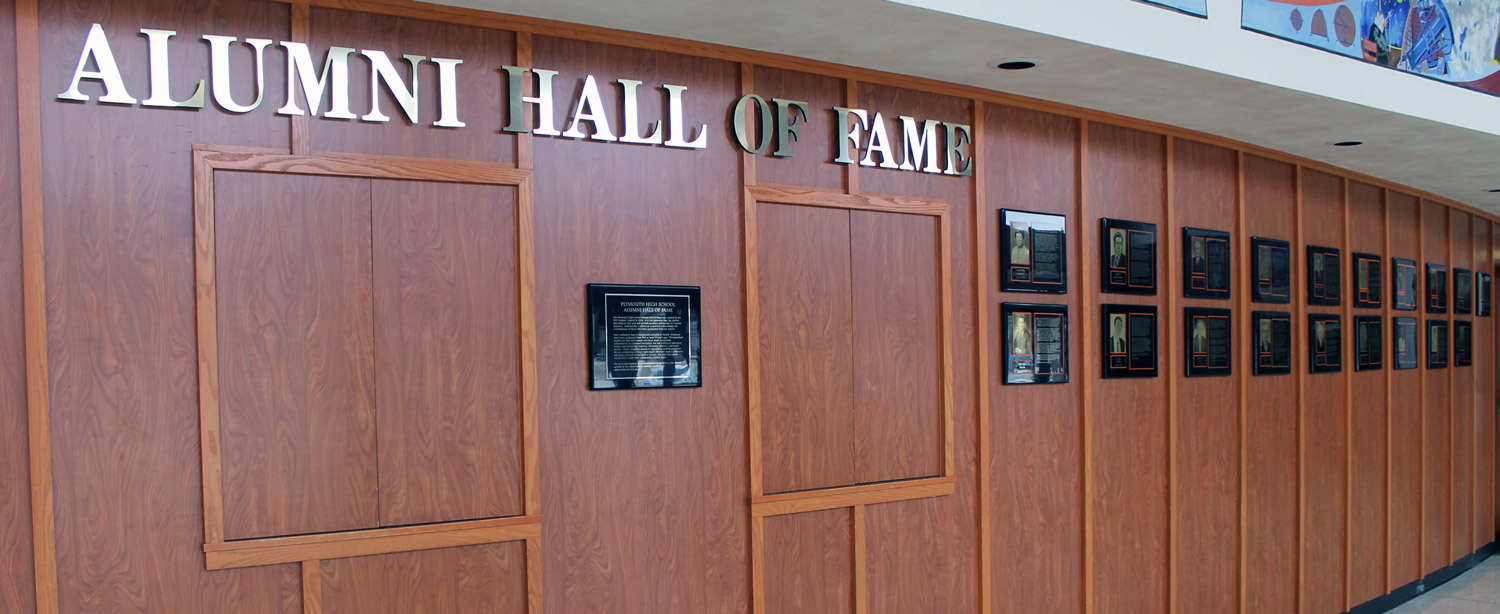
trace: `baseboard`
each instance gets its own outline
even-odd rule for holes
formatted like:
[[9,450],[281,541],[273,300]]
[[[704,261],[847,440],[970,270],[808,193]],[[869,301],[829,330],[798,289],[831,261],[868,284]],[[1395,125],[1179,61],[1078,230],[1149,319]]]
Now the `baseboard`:
[[1392,591],[1348,610],[1346,614],[1382,614],[1390,611],[1401,605],[1471,569],[1500,550],[1500,543],[1492,541],[1467,556],[1463,557],[1449,565],[1433,572],[1420,580],[1411,582]]

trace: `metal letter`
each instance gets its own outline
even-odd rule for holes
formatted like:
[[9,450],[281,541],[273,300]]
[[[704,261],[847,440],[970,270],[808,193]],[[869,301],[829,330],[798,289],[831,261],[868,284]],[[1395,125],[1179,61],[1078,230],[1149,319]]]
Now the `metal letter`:
[[[732,123],[735,137],[741,148],[752,154],[762,154],[771,146],[774,130],[774,120],[771,105],[758,95],[748,94],[740,99],[734,107]],[[748,123],[749,107],[752,101],[757,108],[760,128],[755,139],[752,139],[748,133]]]
[[652,122],[652,134],[646,138],[639,135],[639,110],[637,96],[637,89],[641,82],[635,80],[621,79],[617,82],[622,86],[624,115],[623,122],[624,133],[619,142],[641,144],[662,144],[661,122]]
[[668,109],[669,121],[669,137],[665,144],[669,147],[676,147],[701,149],[706,148],[707,124],[700,125],[698,136],[689,142],[684,139],[686,132],[683,125],[682,95],[688,87],[668,84],[663,86],[668,91],[669,97]]
[[438,66],[438,78],[440,117],[433,125],[437,127],[454,128],[460,128],[465,127],[465,123],[459,120],[456,87],[456,66],[462,64],[462,60],[454,59],[434,58],[430,61]]
[[[100,24],[94,23],[89,31],[78,61],[69,89],[59,95],[58,99],[84,102],[90,98],[79,91],[80,81],[85,78],[102,80],[106,93],[98,100],[103,103],[124,104],[133,104],[138,101],[127,92],[108,42],[107,37]],[[98,70],[91,71],[85,70],[91,58]]]
[[[841,132],[838,138],[837,154],[834,163],[851,164],[855,163],[850,151],[859,149],[861,129],[867,124],[867,112],[862,109],[852,109],[835,106],[834,110],[837,116],[838,125]],[[849,121],[851,116],[859,121],[851,125]]]
[[919,132],[914,118],[906,116],[899,116],[903,128],[904,155],[905,159],[898,167],[903,170],[916,170],[925,155],[926,165],[920,169],[928,173],[942,173],[937,154],[938,140],[936,132],[939,122],[935,120],[925,120]]
[[946,145],[947,153],[947,168],[943,173],[950,175],[970,176],[973,172],[973,160],[966,145],[972,143],[972,134],[969,125],[945,123],[947,139]]
[[792,157],[793,155],[790,149],[790,142],[799,140],[800,136],[799,114],[804,121],[808,118],[809,106],[808,102],[779,99],[773,99],[772,102],[776,105],[777,113],[776,123],[779,127],[777,134],[777,143],[776,150],[772,153],[776,157]]
[[870,138],[865,155],[860,162],[860,166],[875,166],[873,158],[876,153],[881,154],[881,161],[878,166],[882,168],[897,169],[898,165],[893,161],[893,155],[882,114],[877,112],[871,121],[869,130]]
[[[552,80],[558,74],[555,70],[531,69],[513,66],[505,66],[501,69],[508,74],[509,106],[508,120],[502,130],[508,132],[533,133],[546,136],[556,136],[560,134],[555,127],[552,93]],[[536,103],[538,112],[538,126],[534,131],[526,125],[524,108],[525,103]],[[537,95],[534,97],[524,96],[525,82],[524,76],[528,72],[534,72],[537,78]]]
[[406,89],[392,62],[383,51],[373,50],[362,50],[361,54],[368,58],[371,64],[370,91],[371,111],[360,118],[364,121],[385,122],[391,119],[379,110],[379,86],[383,81],[410,123],[415,125],[419,123],[418,88],[419,82],[417,70],[419,64],[427,58],[423,56],[403,55],[403,59],[409,64],[411,80],[410,90]]
[[168,39],[176,34],[175,31],[148,29],[140,29],[141,33],[148,37],[148,54],[150,73],[150,96],[142,102],[143,106],[178,108],[202,108],[204,96],[204,80],[199,80],[194,94],[184,102],[171,99],[170,82]]
[[236,41],[236,37],[213,35],[206,35],[202,38],[210,44],[210,68],[214,101],[224,110],[235,113],[246,113],[255,109],[262,103],[264,95],[264,49],[273,42],[268,39],[246,39],[245,43],[253,47],[254,51],[256,82],[256,98],[250,105],[238,105],[232,97],[229,55],[229,44]]
[[357,117],[349,110],[347,57],[355,51],[351,48],[331,47],[328,51],[321,75],[314,79],[315,72],[306,43],[285,41],[281,43],[287,53],[287,103],[276,112],[285,115],[303,115],[303,110],[297,105],[296,92],[299,81],[303,96],[308,102],[310,113],[315,116],[320,112],[322,97],[326,88],[330,90],[330,110],[322,116],[326,118],[353,119]]
[[614,141],[618,140],[611,130],[607,116],[603,109],[602,100],[593,75],[587,75],[585,80],[569,128],[561,136],[572,138],[586,138],[580,128],[580,123],[586,121],[592,124],[591,139],[603,141]]

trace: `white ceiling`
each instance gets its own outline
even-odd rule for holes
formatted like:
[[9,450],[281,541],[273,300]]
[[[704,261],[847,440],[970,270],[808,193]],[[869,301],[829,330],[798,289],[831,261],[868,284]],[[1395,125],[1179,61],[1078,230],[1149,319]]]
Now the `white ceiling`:
[[[1500,133],[1484,122],[1439,121],[1379,106],[1385,92],[1410,109],[1423,108],[1398,95],[1411,92],[1460,100],[1470,108],[1488,108],[1485,122],[1500,117],[1500,100],[1273,39],[1266,40],[1306,59],[1274,70],[1299,71],[1304,63],[1330,65],[1336,70],[1360,75],[1373,91],[1355,91],[1358,103],[987,21],[880,0],[442,0],[442,4],[723,44],[975,86],[1169,124],[1298,155],[1417,188],[1500,214],[1500,195],[1485,192],[1500,187]],[[1162,27],[1197,27],[1203,21],[1124,0],[1109,0],[1143,12]],[[991,68],[997,61],[1015,58],[1038,59],[1038,69],[1008,73]],[[1150,38],[1163,35],[1137,26],[1125,35]],[[1363,147],[1334,148],[1332,141],[1363,140]],[[979,9],[996,5],[958,2]],[[1062,6],[1078,0],[1045,0]]]

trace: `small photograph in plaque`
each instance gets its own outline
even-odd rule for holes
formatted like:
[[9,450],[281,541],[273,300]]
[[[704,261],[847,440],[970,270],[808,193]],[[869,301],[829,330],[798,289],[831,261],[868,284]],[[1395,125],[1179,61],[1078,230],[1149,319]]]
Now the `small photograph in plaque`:
[[1307,281],[1308,303],[1312,305],[1339,306],[1341,299],[1341,276],[1340,249],[1310,245],[1306,247],[1308,272]]
[[1156,266],[1157,256],[1156,225],[1152,224],[1107,218],[1101,218],[1100,225],[1102,284],[1102,292],[1147,295],[1156,295]]
[[590,385],[593,390],[695,387],[701,386],[701,323],[700,288],[696,286],[589,284],[587,288],[590,319]]
[[1467,315],[1473,312],[1473,283],[1474,275],[1471,270],[1460,268],[1454,268],[1452,272],[1453,294],[1453,313]]
[[1190,298],[1230,299],[1230,289],[1231,267],[1231,236],[1228,232],[1183,227],[1183,280],[1184,296]]
[[1291,373],[1291,337],[1292,333],[1291,316],[1289,312],[1264,311],[1254,311],[1253,316],[1253,375],[1282,375]]
[[1352,259],[1354,279],[1353,296],[1353,306],[1357,308],[1381,308],[1383,299],[1382,268],[1382,256],[1358,252],[1353,252]]
[[1062,294],[1067,293],[1066,216],[1001,209],[1002,234],[1001,251],[1001,286],[1004,291],[1040,292]]
[[1486,273],[1476,273],[1476,279],[1475,290],[1477,307],[1476,308],[1476,315],[1482,317],[1487,317],[1491,315],[1491,303],[1492,299],[1491,292],[1492,278],[1490,274]]
[[1186,377],[1215,376],[1227,376],[1232,374],[1231,321],[1231,309],[1189,307],[1185,308],[1186,372]]
[[1392,258],[1393,295],[1393,308],[1397,310],[1412,311],[1417,310],[1419,298],[1417,276],[1417,263],[1413,260],[1401,258]]
[[1310,373],[1333,373],[1340,372],[1342,368],[1341,343],[1341,316],[1336,314],[1308,314],[1308,323],[1310,367]]
[[1427,263],[1426,268],[1426,283],[1425,287],[1426,301],[1426,313],[1439,314],[1447,313],[1447,291],[1447,266]]
[[1129,378],[1154,377],[1158,376],[1157,357],[1157,310],[1156,306],[1138,305],[1104,304],[1103,309],[1103,378]]
[[1383,365],[1383,325],[1381,316],[1362,315],[1353,317],[1356,330],[1356,371],[1380,370]]
[[1004,384],[1039,384],[1068,382],[1068,310],[1067,305],[1003,303],[1002,312],[1005,348]]
[[1442,369],[1448,367],[1449,353],[1449,336],[1448,331],[1449,325],[1447,320],[1427,320],[1427,369]]
[[1465,320],[1454,320],[1453,325],[1453,362],[1456,367],[1462,367],[1473,366],[1473,322]]
[[1410,370],[1419,368],[1419,351],[1418,326],[1416,318],[1408,317],[1394,317],[1393,322],[1393,369],[1398,370]]
[[1290,244],[1286,241],[1252,236],[1251,244],[1252,254],[1252,300],[1256,302],[1290,304]]

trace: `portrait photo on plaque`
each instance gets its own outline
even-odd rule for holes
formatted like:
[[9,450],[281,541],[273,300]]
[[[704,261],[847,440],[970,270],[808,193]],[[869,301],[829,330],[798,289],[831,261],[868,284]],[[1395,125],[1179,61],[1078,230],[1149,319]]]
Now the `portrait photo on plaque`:
[[1039,292],[1063,294],[1067,292],[1066,216],[1001,209],[1002,248],[1001,253],[1001,286],[1004,291]]
[[1231,236],[1228,232],[1183,227],[1183,280],[1184,296],[1190,298],[1230,299],[1231,295],[1230,287],[1231,271]]
[[1156,271],[1157,254],[1156,225],[1152,224],[1107,218],[1101,218],[1100,225],[1102,284],[1102,292],[1147,295],[1156,295]]
[[1157,307],[1148,305],[1104,304],[1103,308],[1103,378],[1136,378],[1157,376]]
[[1475,286],[1476,304],[1476,315],[1482,317],[1487,317],[1491,315],[1491,303],[1492,299],[1491,292],[1492,278],[1490,274],[1486,273],[1477,273]]
[[1449,353],[1449,336],[1448,331],[1449,325],[1447,320],[1427,320],[1427,358],[1426,365],[1428,369],[1441,369],[1448,367]]
[[1356,328],[1356,371],[1379,370],[1383,365],[1383,325],[1381,316],[1362,315],[1354,317],[1354,324]]
[[1352,290],[1352,298],[1353,306],[1357,308],[1381,308],[1383,301],[1382,265],[1383,259],[1380,255],[1357,252],[1353,252],[1352,257],[1354,284]]
[[1418,272],[1417,263],[1413,260],[1401,258],[1392,258],[1392,268],[1393,308],[1397,310],[1410,311],[1417,310],[1420,296],[1418,289]]
[[1473,280],[1474,276],[1471,270],[1460,268],[1453,268],[1452,273],[1453,297],[1453,313],[1467,315],[1472,313],[1473,307]]
[[1473,366],[1473,322],[1464,320],[1454,320],[1453,325],[1453,362],[1455,367],[1462,367]]
[[1186,377],[1216,376],[1232,375],[1232,353],[1231,340],[1232,336],[1231,309],[1188,307],[1184,309],[1186,359]]
[[1394,317],[1393,322],[1393,370],[1408,370],[1417,369],[1420,364],[1420,355],[1417,319],[1412,317]]
[[1040,384],[1068,382],[1069,358],[1068,307],[1064,305],[1003,303],[1002,314],[1005,347],[1004,384]]
[[701,387],[701,323],[700,288],[696,286],[589,284],[587,289],[590,318],[591,390]]
[[1306,249],[1307,255],[1307,283],[1308,305],[1339,306],[1341,299],[1341,273],[1340,250],[1328,247],[1308,245]]
[[1425,286],[1426,304],[1426,313],[1437,314],[1446,313],[1448,304],[1447,267],[1442,265],[1426,263],[1426,282]]
[[1310,373],[1334,373],[1342,370],[1341,343],[1341,316],[1336,314],[1308,314]]
[[1251,245],[1252,262],[1251,291],[1252,301],[1256,302],[1285,304],[1290,302],[1290,244],[1286,241],[1252,236]]
[[1253,311],[1252,329],[1253,371],[1254,375],[1283,375],[1291,373],[1291,337],[1292,333],[1291,316],[1290,312],[1262,311]]

